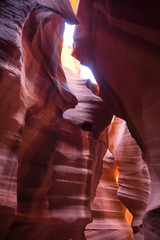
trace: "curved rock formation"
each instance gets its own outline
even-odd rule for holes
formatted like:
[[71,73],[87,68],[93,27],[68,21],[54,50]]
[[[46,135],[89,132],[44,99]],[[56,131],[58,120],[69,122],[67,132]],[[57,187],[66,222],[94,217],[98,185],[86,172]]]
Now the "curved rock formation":
[[1,188],[0,199],[1,221],[0,228],[1,237],[3,240],[14,217],[14,211],[16,207],[17,201],[16,197],[17,177],[17,164],[18,166],[17,154],[21,140],[22,129],[24,124],[25,111],[24,104],[21,98],[21,78],[22,56],[22,52],[21,35],[23,24],[31,7],[30,3],[26,2],[12,1],[1,1],[0,4],[1,19],[0,44],[0,100],[1,104],[0,109],[0,153],[1,151],[0,175]]
[[[142,153],[136,142],[132,137],[124,120],[114,117],[111,124],[109,126],[107,133],[108,143],[108,147],[112,154],[108,155],[108,153],[103,161],[102,176],[96,192],[96,196],[93,202],[93,206],[94,212],[92,209],[93,217],[93,223],[92,223],[86,227],[93,230],[91,231],[87,231],[87,238],[91,239],[97,237],[97,239],[101,237],[103,239],[107,238],[128,239],[131,235],[131,231],[124,220],[125,214],[127,218],[127,211],[117,199],[116,195],[118,192],[118,198],[120,199],[133,215],[132,226],[134,234],[134,239],[143,239],[142,223],[142,219],[149,200],[150,188],[150,178],[147,166],[146,165],[142,158]],[[116,186],[115,177],[116,163],[117,164],[119,172],[118,180],[119,188]],[[96,86],[90,82],[87,85],[92,91],[98,94],[97,90],[95,91]],[[113,199],[115,202],[113,206],[112,205]],[[111,194],[108,189],[112,189]],[[107,186],[106,189],[101,186]],[[119,215],[115,213],[119,211]],[[118,234],[120,230],[122,234]],[[112,172],[109,175],[108,171]],[[119,220],[121,215],[121,221]]]
[[61,131],[58,136],[58,141],[53,162],[53,170],[51,187],[48,193],[49,206],[50,212],[55,228],[60,230],[56,232],[58,240],[63,228],[65,233],[61,238],[62,239],[85,239],[84,232],[85,227],[91,220],[91,216],[90,205],[95,193],[101,174],[101,168],[102,160],[107,148],[106,136],[105,132],[101,134],[99,138],[95,137],[96,130],[98,122],[94,120],[94,115],[93,111],[102,110],[101,103],[103,107],[102,100],[91,94],[89,90],[85,86],[85,81],[81,79],[74,79],[78,77],[66,69],[65,72],[68,77],[67,79],[70,87],[73,93],[76,94],[78,100],[78,104],[75,109],[69,109],[64,114],[64,120],[62,124]]
[[[107,148],[106,135],[105,131],[100,134],[99,138],[96,137],[99,128],[98,124],[102,124],[100,116],[97,111],[104,112],[103,108],[103,104],[100,98],[94,96],[85,86],[84,80],[77,80],[73,86],[74,77],[70,73],[69,78],[72,88],[76,90],[78,88],[82,90],[77,96],[79,103],[74,110],[70,110],[66,111],[60,127],[57,124],[55,130],[53,123],[49,129],[49,124],[45,127],[43,120],[40,114],[31,115],[26,122],[26,130],[24,127],[22,142],[19,155],[21,162],[19,167],[18,182],[18,211],[17,216],[8,233],[7,239],[21,239],[24,235],[32,239],[85,239],[84,233],[85,225],[91,221],[91,216],[90,205],[95,193],[101,174],[101,168],[102,160]],[[95,112],[97,112],[97,117],[95,120]],[[44,116],[43,109],[40,113]],[[48,122],[45,116],[45,123]],[[43,125],[43,129],[38,127]],[[37,120],[36,116],[39,116],[38,121]],[[34,135],[31,139],[31,134]]]
[[143,217],[148,204],[149,197],[150,193],[150,178],[147,166],[146,165],[142,158],[142,153],[140,149],[135,141],[132,137],[124,120],[114,117],[114,119],[109,127],[109,131],[108,135],[109,141],[109,145],[108,147],[112,153],[117,163],[118,168],[119,172],[118,180],[119,188],[117,193],[118,197],[121,201],[129,210],[133,216],[132,225],[133,230],[135,239],[143,239],[142,222]]
[[[1,239],[15,240],[28,239],[32,240],[57,239],[85,239],[84,228],[91,220],[90,205],[100,178],[102,160],[107,148],[105,132],[100,133],[110,122],[112,115],[105,115],[106,110],[101,99],[93,95],[86,87],[82,80],[72,87],[80,103],[74,111],[66,112],[63,120],[62,114],[66,109],[75,107],[77,99],[69,90],[62,68],[60,58],[62,43],[62,36],[64,28],[64,20],[60,17],[76,21],[75,15],[61,5],[57,1],[53,1],[54,5],[48,1],[43,1],[44,6],[38,4],[33,1],[23,2],[9,0],[0,2],[1,12],[5,9],[2,17],[4,21],[2,26],[3,32],[0,45],[2,53],[1,66],[2,99],[1,111],[2,115],[1,124],[2,131],[1,146],[2,159],[1,168],[1,178],[5,184],[0,188],[1,213]],[[8,42],[8,53],[5,46]],[[77,91],[77,87],[82,92]],[[17,9],[19,14],[16,15]]]
[[[77,100],[71,93],[68,88],[65,76],[63,72],[60,60],[61,55],[62,41],[64,26],[64,20],[50,10],[46,11],[39,7],[32,10],[24,26],[22,34],[23,54],[23,80],[22,91],[27,111],[25,126],[23,133],[22,143],[19,153],[18,189],[18,206],[17,210],[20,215],[28,215],[34,217],[40,217],[41,213],[47,216],[48,207],[47,204],[46,195],[50,185],[51,170],[51,166],[53,159],[54,150],[57,143],[57,133],[58,133],[62,118],[62,113],[68,108],[73,107],[77,104]],[[35,166],[40,170],[36,170],[37,177],[35,173]],[[30,178],[32,182],[28,182]]]
[[103,159],[102,171],[102,175],[100,181],[96,190],[96,194],[91,207],[93,220],[90,224],[87,225],[85,231],[86,239],[98,239],[96,240],[103,239],[101,240],[108,239],[116,239],[120,240],[125,239],[132,239],[132,231],[130,226],[126,220],[126,209],[117,197],[117,193],[118,187],[116,180],[117,165],[114,159],[112,154],[108,151],[107,152]]
[[160,126],[159,122],[160,115],[159,110],[160,106],[160,102],[159,98],[160,94],[159,85],[160,70],[159,51],[159,42],[160,37],[159,30],[159,22],[160,6],[159,1],[125,1],[121,2],[115,1],[89,1],[81,0],[78,9],[77,15],[80,25],[76,27],[75,40],[75,49],[74,53],[81,62],[89,66],[92,70],[100,87],[100,95],[105,103],[111,107],[113,113],[126,121],[132,135],[142,150],[143,156],[149,170],[151,178],[151,193],[148,206],[143,220],[144,238],[157,240],[160,236],[159,227],[160,223],[159,220],[160,198],[159,188],[160,184],[159,165],[159,160]]
[[[0,2],[1,22],[0,45],[1,56],[0,57],[0,74],[1,86],[0,94],[1,104],[0,111],[1,117],[0,124],[1,128],[0,132],[1,166],[0,176],[1,180],[0,201],[1,219],[0,233],[1,239],[5,239],[9,228],[14,219],[15,208],[18,216],[31,217],[47,215],[48,213],[46,206],[46,194],[50,181],[50,177],[46,175],[52,171],[48,168],[52,165],[50,158],[53,154],[56,138],[55,127],[57,133],[62,117],[62,112],[69,107],[74,107],[77,102],[76,98],[72,95],[67,86],[66,80],[61,66],[60,59],[64,21],[60,16],[64,17],[70,21],[75,22],[76,18],[71,8],[59,9],[47,9],[33,1],[18,1],[9,0]],[[7,239],[13,238],[22,239],[22,235],[13,235],[9,233]],[[13,226],[15,227],[25,221],[24,219],[13,222]],[[17,165],[18,167],[18,203],[17,200]],[[44,38],[44,34],[48,34]]]
[[[48,240],[53,239],[57,240],[108,239],[131,239],[132,231],[125,218],[126,208],[120,203],[120,199],[133,214],[132,225],[135,239],[142,239],[141,229],[142,219],[148,201],[150,180],[147,167],[142,159],[141,152],[150,170],[152,185],[150,202],[143,223],[145,239],[159,239],[159,212],[155,210],[159,203],[159,194],[156,190],[159,185],[158,162],[158,152],[157,148],[159,139],[158,110],[159,98],[158,77],[152,72],[153,86],[150,80],[151,74],[148,70],[152,67],[158,72],[158,67],[156,51],[158,47],[158,33],[156,24],[158,13],[155,4],[150,10],[147,2],[144,10],[141,4],[136,1],[125,6],[115,1],[87,1],[81,0],[78,13],[80,23],[77,28],[75,37],[76,43],[75,53],[81,61],[91,66],[100,86],[93,85],[79,78],[66,69],[64,74],[60,59],[65,19],[70,23],[79,23],[68,1],[31,0],[27,1],[15,0],[1,0],[0,5],[1,21],[0,44],[0,116],[0,184],[0,239],[15,240],[28,239]],[[135,141],[131,136],[125,123],[115,118],[109,128],[104,128],[109,125],[113,114],[125,119],[132,134],[141,148],[141,151]],[[115,179],[115,175],[117,164],[119,169],[119,182],[118,199],[116,194],[118,189]],[[104,157],[108,147],[112,153]],[[142,16],[137,10],[136,3],[141,9]],[[148,10],[151,14],[152,20],[147,14]],[[143,97],[141,89],[145,89]],[[132,13],[136,13],[136,20]],[[65,73],[68,77],[66,81]]]

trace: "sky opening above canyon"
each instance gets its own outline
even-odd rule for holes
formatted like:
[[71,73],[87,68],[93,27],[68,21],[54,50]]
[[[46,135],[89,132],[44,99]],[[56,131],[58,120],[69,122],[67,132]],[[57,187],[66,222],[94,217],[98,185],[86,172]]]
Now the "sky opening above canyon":
[[[63,43],[65,47],[69,47],[72,48],[73,42],[73,37],[75,26],[76,25],[70,25],[66,23],[65,24],[64,39],[64,43]],[[91,70],[87,67],[83,65],[80,65],[80,76],[85,79],[89,79],[94,83],[96,83],[96,81],[93,75]]]

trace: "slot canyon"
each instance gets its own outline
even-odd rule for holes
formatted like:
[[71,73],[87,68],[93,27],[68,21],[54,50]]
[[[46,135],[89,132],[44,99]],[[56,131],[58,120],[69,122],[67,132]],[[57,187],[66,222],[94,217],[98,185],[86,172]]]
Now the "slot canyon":
[[[0,0],[0,240],[133,240],[160,240],[160,162],[160,82],[160,0],[122,0],[13,0]],[[64,46],[65,23],[76,26],[73,37],[73,46]],[[90,68],[97,82],[95,83],[81,75],[81,64]]]

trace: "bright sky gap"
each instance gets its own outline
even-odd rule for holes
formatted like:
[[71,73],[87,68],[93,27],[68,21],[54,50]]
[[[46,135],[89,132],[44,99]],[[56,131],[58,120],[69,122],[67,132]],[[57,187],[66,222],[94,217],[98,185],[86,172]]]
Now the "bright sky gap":
[[[66,23],[65,24],[64,40],[64,46],[69,47],[69,46],[72,47],[73,43],[73,36],[75,27],[74,25],[70,25]],[[88,67],[81,65],[81,75],[80,75],[82,78],[89,79],[94,83],[96,83],[96,81],[91,70]]]

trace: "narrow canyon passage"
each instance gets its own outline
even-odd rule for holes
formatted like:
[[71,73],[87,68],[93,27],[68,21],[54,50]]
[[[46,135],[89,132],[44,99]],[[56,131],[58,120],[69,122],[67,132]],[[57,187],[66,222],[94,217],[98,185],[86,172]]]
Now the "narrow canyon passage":
[[159,118],[160,89],[159,82],[160,73],[159,48],[160,39],[159,24],[160,5],[158,1],[125,1],[120,3],[116,0],[106,0],[102,1],[94,0],[44,0],[1,0],[0,5],[0,134],[0,240],[115,240],[159,240],[160,236],[159,195],[159,135],[160,131]]

